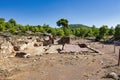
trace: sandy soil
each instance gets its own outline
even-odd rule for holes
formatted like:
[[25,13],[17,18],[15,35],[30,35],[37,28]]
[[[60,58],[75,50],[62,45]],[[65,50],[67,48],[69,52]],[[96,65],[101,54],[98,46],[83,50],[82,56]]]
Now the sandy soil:
[[[120,66],[116,66],[118,62],[117,63],[118,57],[118,52],[120,47],[118,46],[116,47],[116,51],[114,54],[114,46],[112,45],[103,45],[99,43],[92,42],[91,44],[90,42],[90,46],[101,51],[101,52],[105,54],[99,55],[101,54],[47,54],[42,56],[38,56],[29,58],[10,58],[11,64],[12,62],[15,66],[13,70],[4,72],[4,75],[1,74],[0,77],[3,80],[112,80],[114,79],[104,78],[106,74],[107,74],[110,72],[115,72],[118,74],[120,74]],[[2,73],[1,71],[0,73]]]

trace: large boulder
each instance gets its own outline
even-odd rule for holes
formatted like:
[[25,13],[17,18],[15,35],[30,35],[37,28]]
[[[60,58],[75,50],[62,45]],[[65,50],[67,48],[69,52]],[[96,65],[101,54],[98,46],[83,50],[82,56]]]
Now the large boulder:
[[11,43],[9,41],[6,41],[2,42],[0,46],[1,50],[1,53],[6,57],[14,57],[15,56],[15,52],[13,47]]
[[32,47],[24,51],[24,52],[29,54],[31,56],[43,55],[45,52],[45,47],[43,46],[39,46],[41,47]]
[[27,46],[28,42],[24,41],[13,41],[15,42],[11,42],[13,46],[15,51],[19,51],[24,50]]
[[49,36],[49,39],[47,41],[44,37],[43,46],[47,46],[53,44],[54,44],[54,39],[56,38]]
[[29,41],[25,40],[27,41],[16,41],[12,42],[12,46],[13,45],[15,51],[23,51],[28,48],[31,47],[33,47],[35,43],[35,41]]
[[62,45],[52,45],[49,47],[48,48],[45,53],[49,53],[47,54],[54,53],[59,53],[60,50],[62,50]]
[[47,46],[52,44],[52,40],[47,40],[43,41],[43,46]]
[[105,77],[109,78],[113,78],[115,80],[120,80],[120,76],[115,73],[116,72],[112,72],[110,73]]

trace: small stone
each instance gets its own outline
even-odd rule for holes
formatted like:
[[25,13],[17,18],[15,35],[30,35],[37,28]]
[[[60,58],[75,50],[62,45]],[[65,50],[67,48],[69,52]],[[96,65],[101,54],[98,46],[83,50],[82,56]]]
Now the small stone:
[[112,78],[116,80],[119,80],[119,76],[114,72],[112,72],[108,74],[107,77],[108,78]]
[[96,60],[97,59],[93,59],[92,62],[95,62]]
[[36,62],[38,60],[35,59],[32,61]]
[[84,60],[88,60],[88,57],[84,57]]
[[104,63],[101,59],[100,62],[101,64],[105,64]]
[[22,56],[25,58],[29,58],[30,56],[30,54],[27,54]]
[[76,56],[76,58],[79,58],[79,56]]

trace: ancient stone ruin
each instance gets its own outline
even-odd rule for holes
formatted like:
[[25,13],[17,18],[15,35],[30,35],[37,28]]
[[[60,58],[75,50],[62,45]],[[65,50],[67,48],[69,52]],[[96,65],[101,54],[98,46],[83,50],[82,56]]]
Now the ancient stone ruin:
[[59,41],[58,39],[58,44],[70,44],[70,37],[69,36],[67,37],[62,37]]
[[[59,39],[59,40],[55,42],[55,38],[50,36],[46,37],[48,38],[31,37],[30,38],[26,37],[17,38],[13,39],[15,38],[8,40],[5,39],[7,38],[2,38],[3,40],[2,44],[1,42],[1,46],[2,54],[6,57],[20,57],[29,58],[31,56],[41,55],[53,53],[97,53],[97,51],[89,47],[85,44],[79,44],[81,43],[75,44],[71,44],[71,42],[69,41],[71,41],[70,37],[63,37]],[[57,42],[58,42],[58,44],[53,44]]]

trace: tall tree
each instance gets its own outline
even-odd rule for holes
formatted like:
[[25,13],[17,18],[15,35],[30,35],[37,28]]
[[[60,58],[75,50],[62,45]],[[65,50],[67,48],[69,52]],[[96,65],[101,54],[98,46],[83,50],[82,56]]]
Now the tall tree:
[[99,28],[96,28],[96,26],[94,24],[91,29],[92,29],[93,35],[95,37],[99,35]]
[[74,31],[75,29],[74,34],[74,35],[80,37],[80,28],[75,28]]
[[96,40],[99,40],[104,39],[105,41],[105,37],[107,37],[109,29],[108,30],[108,26],[104,25],[102,27],[101,26],[99,30],[99,34],[100,35],[96,36]]
[[0,24],[4,23],[5,21],[5,19],[4,18],[0,18]]
[[57,33],[55,28],[51,28],[51,33],[54,37],[56,34]]
[[62,27],[63,30],[65,35],[67,36],[71,34],[71,32],[68,25],[68,20],[63,18],[61,19],[56,22],[57,26]]
[[94,35],[94,34],[91,28],[88,28],[88,31],[87,36],[89,37],[93,37]]
[[114,35],[115,31],[115,28],[114,30],[113,25],[109,30],[109,35]]
[[5,28],[4,24],[0,24],[0,31],[4,31],[5,29]]
[[8,22],[14,25],[15,26],[16,26],[16,22],[12,17]]
[[64,32],[63,29],[58,29],[57,36],[64,36]]
[[14,25],[8,22],[6,22],[5,25],[6,29],[8,29],[14,27]]
[[101,27],[100,27],[99,31],[99,35],[103,36],[102,37],[102,38],[106,36],[107,34],[108,36],[108,26],[104,25]]
[[49,25],[45,24],[44,23],[43,28],[45,31],[45,32],[49,32],[51,27]]
[[0,31],[4,31],[5,29],[5,19],[4,18],[0,18]]
[[64,32],[65,36],[70,36],[72,34],[72,30],[69,28],[64,28]]
[[68,28],[68,20],[63,18],[61,19],[56,22],[58,24],[56,25],[60,27],[61,25],[62,27],[63,28]]
[[84,36],[85,38],[88,32],[88,28],[84,27],[80,27],[80,37],[84,38]]
[[120,24],[118,24],[115,28],[115,32],[114,36],[116,39],[120,39]]

